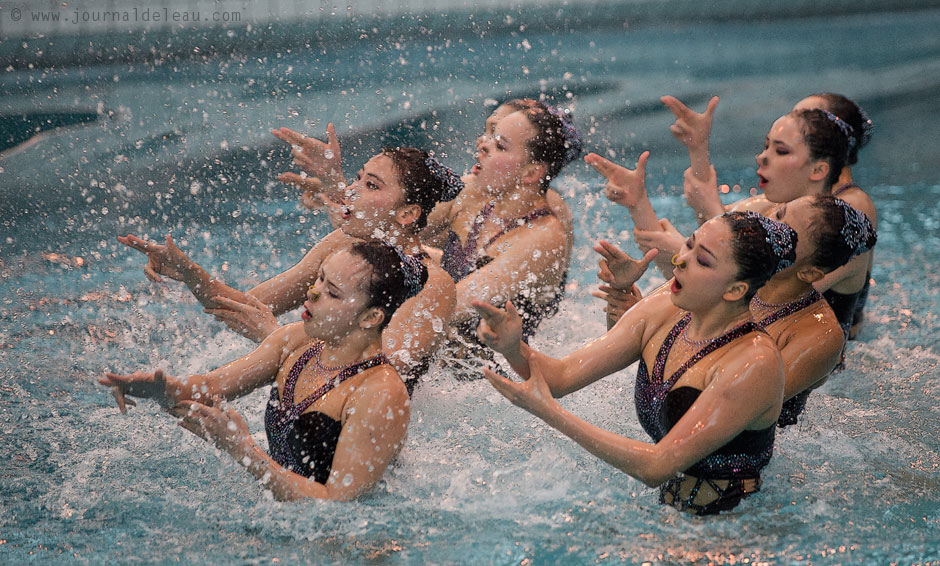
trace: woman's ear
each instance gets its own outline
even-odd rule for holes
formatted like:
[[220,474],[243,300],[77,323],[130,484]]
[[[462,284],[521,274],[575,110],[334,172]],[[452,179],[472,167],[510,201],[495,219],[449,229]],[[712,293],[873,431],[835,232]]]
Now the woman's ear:
[[385,314],[379,307],[373,307],[368,309],[359,316],[359,326],[363,329],[367,329],[378,328],[384,322]]
[[541,163],[529,163],[524,166],[522,170],[521,181],[526,184],[540,184],[547,174],[547,167]]
[[722,296],[723,299],[730,302],[735,302],[744,298],[748,293],[750,286],[747,282],[742,281],[738,281],[731,284],[726,290]]
[[825,275],[825,272],[817,266],[808,266],[797,270],[797,277],[803,282],[811,284],[822,279]]
[[810,181],[821,181],[826,179],[829,173],[830,169],[830,165],[827,161],[823,160],[819,160],[813,165],[813,169],[810,176]]
[[416,204],[407,204],[395,210],[395,218],[398,223],[403,226],[407,226],[412,224],[420,218],[422,211],[420,205]]

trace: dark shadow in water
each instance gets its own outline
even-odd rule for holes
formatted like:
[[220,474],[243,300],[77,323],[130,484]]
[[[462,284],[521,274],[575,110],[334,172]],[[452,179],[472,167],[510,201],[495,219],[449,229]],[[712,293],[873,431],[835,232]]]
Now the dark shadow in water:
[[72,111],[52,112],[35,112],[7,115],[0,115],[0,153],[25,143],[42,132],[75,125],[83,125],[99,120],[100,114],[96,111],[84,110],[76,110]]

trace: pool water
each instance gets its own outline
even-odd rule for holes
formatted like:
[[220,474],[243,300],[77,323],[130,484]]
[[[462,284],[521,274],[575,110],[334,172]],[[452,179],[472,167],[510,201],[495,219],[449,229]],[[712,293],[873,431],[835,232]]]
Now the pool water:
[[[0,158],[0,563],[290,564],[317,563],[552,564],[940,564],[940,352],[937,347],[940,277],[940,151],[931,125],[940,121],[940,9],[834,17],[692,23],[676,20],[635,26],[457,36],[371,37],[330,47],[40,69],[8,68],[0,77],[0,109],[11,132],[27,117],[49,112],[74,116]],[[275,503],[236,463],[179,427],[149,402],[122,416],[96,378],[102,372],[162,367],[174,375],[207,370],[251,350],[251,344],[208,318],[180,286],[147,282],[140,255],[116,243],[114,235],[131,232],[157,239],[169,231],[195,259],[244,289],[292,265],[326,230],[325,218],[300,209],[296,193],[272,180],[290,161],[268,130],[282,125],[316,134],[336,122],[350,173],[382,144],[407,143],[434,148],[445,162],[462,169],[471,163],[469,148],[494,100],[545,93],[572,106],[590,148],[630,165],[644,148],[652,151],[648,181],[655,208],[684,231],[694,226],[678,187],[687,156],[667,131],[671,116],[657,101],[669,92],[702,108],[711,94],[721,95],[712,153],[722,181],[751,186],[756,155],[769,125],[804,95],[821,90],[845,92],[867,108],[877,128],[854,173],[879,206],[879,237],[865,329],[849,348],[847,366],[812,395],[801,423],[780,433],[762,492],[729,514],[702,520],[657,505],[657,492],[613,469],[498,395],[485,381],[461,382],[437,368],[417,388],[407,446],[374,493],[354,503]],[[600,177],[580,163],[555,184],[575,210],[577,239],[568,292],[560,314],[544,323],[534,346],[563,353],[604,332],[602,306],[588,294],[595,281],[594,239],[609,237],[635,252],[625,211],[604,201]],[[643,439],[632,404],[633,367],[563,400],[568,409],[605,428]],[[262,444],[264,390],[236,402]]]

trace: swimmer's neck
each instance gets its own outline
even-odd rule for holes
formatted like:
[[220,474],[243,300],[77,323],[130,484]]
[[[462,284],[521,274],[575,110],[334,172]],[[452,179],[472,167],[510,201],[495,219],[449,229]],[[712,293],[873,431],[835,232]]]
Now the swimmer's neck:
[[538,186],[518,185],[505,193],[493,197],[494,206],[493,213],[494,217],[507,219],[523,216],[536,209],[549,206],[544,193]]
[[801,280],[796,272],[790,273],[781,272],[776,275],[756,293],[760,300],[766,303],[773,304],[783,304],[794,300],[810,292],[814,285]]
[[395,230],[386,237],[384,242],[391,245],[401,247],[404,252],[409,255],[415,255],[423,252],[423,248],[420,239],[417,234],[412,233],[408,230]]
[[332,336],[320,339],[324,343],[320,357],[320,363],[325,366],[334,367],[345,367],[374,356],[381,352],[381,332],[374,329],[363,329],[359,328],[344,336]]
[[732,302],[724,301],[720,304],[707,310],[691,312],[691,319],[686,330],[686,336],[691,339],[696,340],[715,338],[750,319],[751,315],[748,303],[743,300]]
[[839,178],[837,182],[833,187],[840,187],[844,185],[854,183],[850,166],[845,166],[842,170]]

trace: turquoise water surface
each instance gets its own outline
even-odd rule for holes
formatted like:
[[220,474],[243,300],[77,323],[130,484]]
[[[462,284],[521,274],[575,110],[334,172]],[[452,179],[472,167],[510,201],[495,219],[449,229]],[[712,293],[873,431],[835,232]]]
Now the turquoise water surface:
[[[940,352],[937,347],[940,277],[940,150],[935,137],[940,115],[940,10],[859,13],[851,16],[646,20],[631,26],[584,23],[564,11],[555,26],[524,27],[525,15],[491,33],[437,30],[400,34],[368,28],[357,41],[313,40],[299,27],[244,30],[246,48],[211,51],[198,39],[199,55],[163,54],[160,41],[145,56],[31,68],[14,60],[0,75],[0,117],[5,148],[0,161],[0,564],[206,563],[211,564],[391,563],[480,564],[940,564]],[[657,492],[603,464],[530,415],[512,406],[482,381],[460,382],[435,368],[416,392],[408,444],[374,493],[354,503],[275,503],[237,464],[178,426],[149,402],[122,416],[96,378],[103,371],[162,367],[174,374],[207,370],[250,350],[252,345],[211,320],[180,286],[147,282],[140,255],[116,243],[115,235],[131,232],[157,239],[169,231],[196,260],[244,289],[290,266],[326,231],[326,219],[301,209],[296,194],[273,179],[290,161],[268,130],[282,125],[315,134],[336,122],[350,172],[385,143],[406,143],[436,149],[445,162],[462,170],[472,162],[469,146],[495,100],[543,94],[573,109],[590,148],[632,166],[641,150],[650,149],[649,184],[655,208],[684,231],[694,226],[678,187],[687,156],[667,130],[672,118],[657,99],[670,92],[700,108],[712,94],[721,95],[711,150],[722,181],[752,185],[755,159],[769,125],[803,96],[822,90],[840,91],[861,102],[877,126],[854,174],[879,207],[880,229],[866,327],[849,349],[847,367],[811,396],[805,420],[780,433],[762,492],[728,515],[700,520],[657,505]],[[560,314],[544,323],[534,346],[563,353],[604,332],[602,306],[589,296],[597,264],[591,242],[605,236],[634,251],[625,211],[604,201],[600,177],[577,163],[555,184],[575,210],[577,238],[568,293]],[[644,439],[633,408],[633,367],[564,400],[565,407],[605,428]],[[262,444],[264,390],[236,403]],[[278,37],[268,50],[263,34]]]

